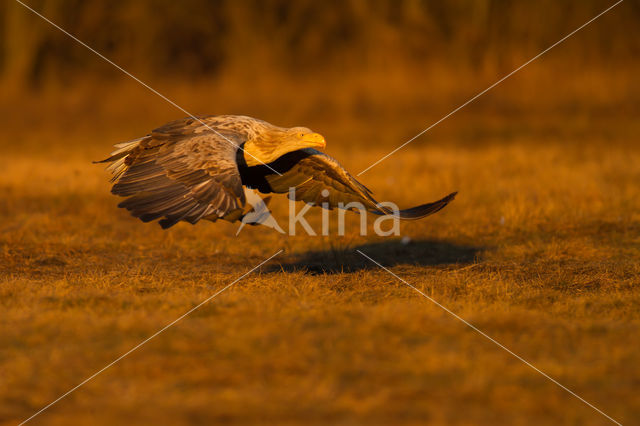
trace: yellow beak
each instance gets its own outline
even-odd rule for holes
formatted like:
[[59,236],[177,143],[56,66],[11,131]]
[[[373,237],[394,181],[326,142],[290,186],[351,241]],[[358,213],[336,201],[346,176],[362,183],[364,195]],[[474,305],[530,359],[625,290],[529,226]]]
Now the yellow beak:
[[309,133],[304,136],[303,140],[308,147],[321,148],[325,148],[326,144],[325,140],[323,136],[317,133]]

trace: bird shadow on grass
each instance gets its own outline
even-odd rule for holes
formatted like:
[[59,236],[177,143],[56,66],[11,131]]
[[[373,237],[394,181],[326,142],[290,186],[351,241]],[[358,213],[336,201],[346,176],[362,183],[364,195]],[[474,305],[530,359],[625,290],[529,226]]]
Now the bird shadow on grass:
[[279,270],[287,272],[302,271],[312,275],[323,274],[338,274],[379,268],[380,267],[362,255],[359,251],[386,267],[392,267],[398,265],[431,266],[464,265],[476,262],[483,248],[454,244],[444,241],[432,240],[412,241],[404,244],[400,239],[394,239],[364,244],[348,248],[311,251],[292,256],[293,260],[273,267],[273,271]]

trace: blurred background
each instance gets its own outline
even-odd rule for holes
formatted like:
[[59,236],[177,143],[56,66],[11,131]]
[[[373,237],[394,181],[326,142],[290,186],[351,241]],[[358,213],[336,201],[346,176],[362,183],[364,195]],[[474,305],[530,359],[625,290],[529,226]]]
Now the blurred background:
[[[193,114],[249,114],[283,126],[306,125],[326,135],[330,147],[369,144],[397,146],[608,7],[612,2],[597,0],[565,2],[545,1],[363,1],[158,1],[107,2],[55,1],[28,1],[31,6]],[[543,143],[550,135],[582,140],[605,136],[612,121],[637,129],[638,93],[640,3],[628,0],[414,143],[478,143],[513,139],[513,135]],[[183,114],[14,1],[0,4],[3,37],[0,41],[1,114],[5,133],[22,137],[47,123],[47,144],[64,145],[91,130],[113,143],[139,135]],[[55,129],[65,134],[65,141],[52,136]],[[30,138],[41,145],[42,137]]]

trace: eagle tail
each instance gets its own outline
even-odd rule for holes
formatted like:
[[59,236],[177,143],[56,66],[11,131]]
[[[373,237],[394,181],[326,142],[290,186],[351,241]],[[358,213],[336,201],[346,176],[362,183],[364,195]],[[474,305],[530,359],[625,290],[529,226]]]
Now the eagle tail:
[[128,155],[132,153],[134,149],[138,147],[143,140],[148,137],[144,137],[114,145],[116,149],[105,159],[98,161],[93,161],[94,164],[112,162],[106,169],[108,171],[113,174],[111,182],[114,182],[126,171],[128,167],[125,162]]

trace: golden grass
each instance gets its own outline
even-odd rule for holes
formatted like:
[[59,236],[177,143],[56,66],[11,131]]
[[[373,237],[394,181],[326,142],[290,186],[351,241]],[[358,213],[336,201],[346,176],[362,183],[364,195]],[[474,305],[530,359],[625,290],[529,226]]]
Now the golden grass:
[[[640,151],[628,147],[553,143],[537,146],[525,143],[467,147],[453,145],[409,147],[362,177],[381,196],[406,204],[435,198],[453,189],[461,190],[457,200],[438,215],[423,221],[403,224],[402,233],[413,240],[406,246],[395,240],[356,236],[357,218],[346,238],[285,237],[266,229],[249,227],[234,239],[234,224],[180,225],[168,231],[137,222],[115,206],[117,200],[108,193],[107,175],[89,162],[107,148],[95,146],[65,158],[31,154],[2,157],[1,298],[3,314],[0,336],[3,382],[0,415],[8,424],[25,418],[282,247],[285,253],[56,405],[35,421],[44,424],[137,422],[163,424],[212,423],[417,423],[602,424],[601,416],[353,252],[357,247],[471,322],[624,424],[640,415],[637,388],[640,375],[637,341],[640,337],[638,275],[640,271]],[[357,158],[335,145],[332,152],[356,172],[384,154],[385,149],[369,149]],[[284,218],[285,203],[275,202],[275,215]]]
[[[9,425],[24,419],[281,248],[286,252],[39,416],[33,423],[72,424],[154,423],[159,424],[263,423],[424,424],[603,424],[606,419],[354,252],[358,248],[626,425],[640,416],[640,354],[636,343],[640,338],[640,151],[637,144],[637,87],[632,69],[582,71],[564,66],[569,77],[557,82],[552,67],[530,67],[524,75],[499,88],[360,177],[380,198],[405,206],[436,199],[454,190],[461,191],[456,201],[432,218],[402,224],[402,235],[412,238],[408,246],[395,239],[357,236],[358,216],[351,215],[346,237],[286,237],[262,227],[247,227],[235,238],[236,225],[221,223],[181,224],[165,232],[153,224],[142,224],[115,207],[118,200],[109,194],[108,174],[89,161],[102,158],[114,143],[133,138],[181,114],[129,83],[107,88],[93,82],[70,89],[47,89],[36,95],[5,96],[1,105],[5,132],[0,145],[0,305],[0,421]],[[396,74],[359,76],[319,76],[313,85],[301,81],[256,81],[228,77],[186,86],[151,83],[193,112],[250,114],[283,125],[306,125],[326,135],[329,151],[355,174],[497,79],[434,69],[426,76],[407,69]],[[288,205],[279,197],[270,205],[283,223]],[[435,81],[439,84],[410,86],[409,81]],[[313,226],[319,230],[319,211],[310,215]]]

